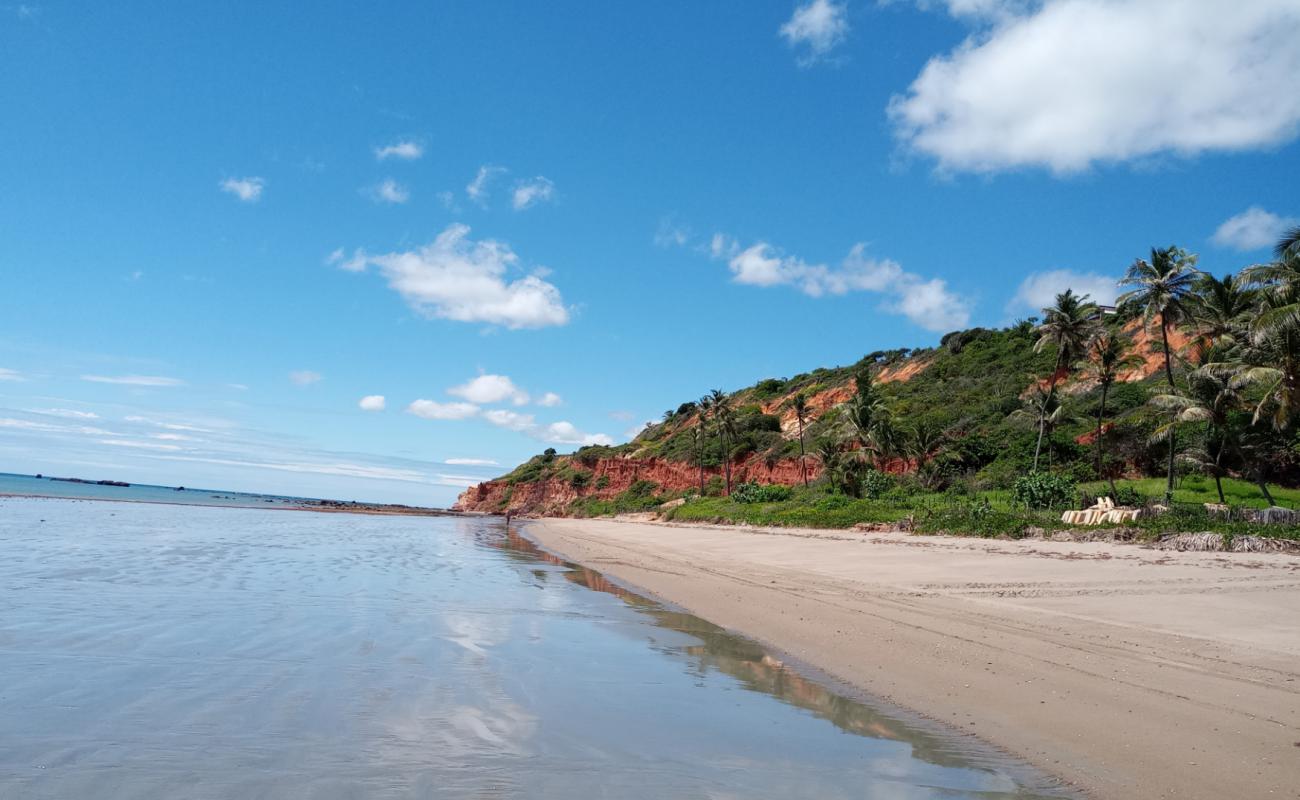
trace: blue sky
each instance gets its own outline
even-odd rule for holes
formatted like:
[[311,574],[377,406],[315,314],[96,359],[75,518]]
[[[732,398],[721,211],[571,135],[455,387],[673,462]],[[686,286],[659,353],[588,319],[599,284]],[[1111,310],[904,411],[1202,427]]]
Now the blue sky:
[[1297,216],[1300,3],[1295,0],[952,0],[812,3],[337,3],[302,11],[257,4],[0,4],[0,469],[358,499],[447,504],[465,484],[497,473],[545,447],[625,440],[640,423],[707,391],[852,361],[875,349],[933,344],[947,330],[1023,318],[1066,285],[1107,296],[1126,265],[1153,245],[1176,243],[1201,254],[1201,267],[1220,273],[1266,258],[1269,241]]

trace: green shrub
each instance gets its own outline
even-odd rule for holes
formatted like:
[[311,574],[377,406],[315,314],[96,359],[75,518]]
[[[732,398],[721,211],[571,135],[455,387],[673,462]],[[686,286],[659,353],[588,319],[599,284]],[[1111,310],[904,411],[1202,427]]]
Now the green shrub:
[[609,475],[601,475],[596,481],[594,485],[595,489],[600,490],[607,488],[610,483]]
[[705,496],[710,497],[719,497],[723,494],[724,486],[724,481],[721,476],[713,475],[706,482],[704,492]]
[[863,472],[860,481],[860,488],[862,495],[870,499],[877,499],[889,492],[897,485],[893,477],[875,469],[868,469]]
[[1012,487],[1012,501],[1030,509],[1039,509],[1058,508],[1072,503],[1076,497],[1076,484],[1070,477],[1042,472],[1033,472],[1016,479]]
[[735,502],[744,503],[782,502],[790,499],[792,492],[791,487],[777,484],[760,485],[756,483],[749,482],[737,485],[733,490],[731,497]]
[[581,489],[585,487],[591,482],[592,472],[575,471],[570,479],[570,483],[574,488]]

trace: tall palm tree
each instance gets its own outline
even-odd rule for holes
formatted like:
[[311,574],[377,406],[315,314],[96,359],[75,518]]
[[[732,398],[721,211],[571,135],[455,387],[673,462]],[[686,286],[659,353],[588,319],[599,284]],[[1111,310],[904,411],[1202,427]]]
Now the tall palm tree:
[[[1097,306],[1089,301],[1088,295],[1076,295],[1070,288],[1056,295],[1054,306],[1043,309],[1043,322],[1036,328],[1039,337],[1034,346],[1035,351],[1039,352],[1049,345],[1055,346],[1057,353],[1055,367],[1049,381],[1048,392],[1054,393],[1062,371],[1070,369],[1084,354],[1088,344],[1097,327]],[[1038,469],[1038,462],[1045,431],[1045,424],[1040,426],[1035,452],[1034,471]]]
[[[1038,442],[1040,447],[1043,440],[1045,431],[1050,431],[1062,418],[1064,414],[1063,406],[1058,402],[1056,393],[1053,389],[1037,384],[1029,395],[1022,400],[1024,407],[1011,412],[1009,418],[1033,423],[1039,430]],[[1033,471],[1038,471],[1040,451],[1036,447],[1033,466]]]
[[801,472],[804,486],[808,487],[808,479],[804,435],[804,425],[809,411],[807,398],[804,392],[799,392],[793,399],[792,404],[798,424]]
[[1220,345],[1230,345],[1244,340],[1249,324],[1249,318],[1256,305],[1256,294],[1239,275],[1228,275],[1218,278],[1205,273],[1196,281],[1194,301],[1191,306],[1192,316],[1204,350]]
[[[1197,278],[1201,273],[1195,268],[1197,257],[1182,249],[1172,246],[1167,248],[1152,248],[1150,261],[1138,259],[1130,266],[1119,284],[1133,287],[1117,299],[1120,304],[1135,304],[1141,307],[1147,324],[1158,320],[1164,353],[1164,367],[1170,393],[1176,392],[1172,366],[1173,355],[1169,345],[1168,330],[1189,317],[1189,301]],[[1167,475],[1166,501],[1172,501],[1176,452],[1175,430],[1170,428],[1168,438],[1169,451]]]
[[1104,470],[1104,442],[1103,427],[1109,390],[1118,380],[1122,373],[1140,363],[1140,359],[1130,352],[1128,339],[1112,330],[1103,330],[1090,341],[1087,354],[1089,374],[1098,384],[1101,390],[1100,404],[1098,408],[1095,441],[1096,472],[1099,478],[1105,476],[1109,483],[1113,497],[1117,492],[1113,477]]
[[701,424],[696,426],[691,429],[692,448],[698,470],[699,493],[702,498],[704,494],[704,474],[703,451],[704,432]]
[[896,436],[887,404],[875,391],[869,375],[859,376],[857,394],[844,404],[842,414],[844,435],[858,444],[862,457],[870,456],[878,462],[896,452]]
[[[1242,356],[1247,365],[1235,374],[1239,384],[1252,384],[1262,388],[1259,401],[1255,409],[1254,423],[1267,419],[1276,431],[1285,431],[1300,420],[1300,327],[1290,326],[1271,327],[1266,325],[1255,330]],[[1261,294],[1259,320],[1266,318],[1270,313],[1289,306],[1300,306],[1300,282],[1287,286],[1272,287]]]
[[[697,401],[699,420],[698,427],[700,431],[701,463],[701,481],[703,481],[703,466],[702,461],[704,448],[706,443],[709,431],[709,424],[713,409],[713,399],[711,394],[706,394]],[[700,493],[703,495],[703,488]]]
[[1204,422],[1207,426],[1206,448],[1194,449],[1183,455],[1184,460],[1190,461],[1214,478],[1220,503],[1226,503],[1221,480],[1226,471],[1222,459],[1230,449],[1240,453],[1238,432],[1233,422],[1233,413],[1240,405],[1239,383],[1221,371],[1203,367],[1187,374],[1187,391],[1180,394],[1163,394],[1151,398],[1152,405],[1170,411],[1170,420],[1155,430],[1154,438],[1162,438],[1179,423]]
[[716,427],[718,431],[721,447],[721,454],[725,476],[726,494],[730,495],[732,490],[730,450],[728,444],[729,437],[735,433],[734,416],[728,397],[719,389],[715,389],[710,392],[709,397]]

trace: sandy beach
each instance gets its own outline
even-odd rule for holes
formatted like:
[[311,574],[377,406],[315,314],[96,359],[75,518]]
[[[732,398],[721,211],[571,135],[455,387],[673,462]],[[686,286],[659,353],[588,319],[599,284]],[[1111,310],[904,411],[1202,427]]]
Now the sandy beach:
[[1300,797],[1300,556],[1278,554],[1182,553],[1103,543],[1008,541],[822,531],[673,526],[638,522],[552,519],[529,522],[526,529],[542,546],[790,654],[857,688],[968,732],[1058,776],[1094,798]]

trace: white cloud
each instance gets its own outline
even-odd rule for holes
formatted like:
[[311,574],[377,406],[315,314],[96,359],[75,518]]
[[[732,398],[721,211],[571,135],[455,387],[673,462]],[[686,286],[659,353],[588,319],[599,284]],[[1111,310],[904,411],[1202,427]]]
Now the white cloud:
[[423,154],[423,147],[416,142],[408,140],[402,140],[386,146],[374,148],[374,152],[376,159],[381,161],[393,158],[404,160],[414,160],[420,158]]
[[288,377],[291,382],[299,386],[308,386],[319,382],[324,378],[321,374],[317,372],[309,370],[297,370],[289,373]]
[[561,405],[563,401],[560,395],[553,392],[546,392],[536,399],[536,404],[543,407],[555,407]]
[[524,210],[538,203],[551,201],[554,197],[555,191],[554,182],[542,176],[538,176],[530,180],[518,182],[513,190],[512,205],[515,210]]
[[470,228],[462,224],[451,224],[430,244],[416,250],[371,256],[358,249],[351,258],[344,261],[340,250],[331,255],[330,260],[344,269],[361,272],[369,264],[376,265],[389,283],[416,311],[429,316],[459,321],[498,324],[514,329],[563,325],[568,322],[568,309],[564,306],[559,290],[536,273],[507,282],[507,272],[519,266],[519,258],[507,244],[491,240],[474,241],[468,238]]
[[485,205],[490,195],[490,184],[498,177],[508,172],[505,168],[492,165],[483,165],[479,169],[475,177],[466,187],[466,193],[471,200],[480,205]]
[[50,408],[46,409],[27,409],[28,413],[71,419],[81,419],[85,420],[100,419],[99,415],[93,412],[80,411],[71,409],[55,408]]
[[829,0],[811,0],[796,7],[791,18],[780,27],[779,32],[791,47],[806,47],[806,53],[799,58],[800,65],[808,66],[823,58],[846,38],[849,28],[845,4]]
[[185,381],[173,377],[132,375],[116,376],[82,375],[81,380],[89,382],[98,383],[147,387],[172,387],[185,385]]
[[547,443],[576,445],[613,444],[613,440],[605,434],[589,434],[582,431],[568,421],[561,421],[548,424],[540,424],[536,422],[534,415],[499,409],[484,411],[482,416],[490,423],[499,427],[518,432]]
[[245,384],[237,383],[228,383],[224,385],[230,389],[238,391],[249,391],[249,386]]
[[499,462],[491,459],[469,458],[449,458],[444,461],[445,464],[455,466],[499,466]]
[[767,243],[761,241],[743,250],[733,239],[722,234],[714,234],[709,251],[717,259],[725,259],[736,283],[765,287],[792,286],[812,297],[862,291],[887,295],[886,310],[902,314],[921,327],[934,331],[944,331],[965,326],[969,320],[969,303],[948,289],[946,281],[936,278],[927,280],[906,271],[894,260],[866,257],[864,243],[856,244],[838,267],[809,263],[797,257],[783,254]]
[[384,411],[386,406],[386,401],[384,395],[370,395],[364,397],[359,401],[358,405],[361,410],[368,411]]
[[234,195],[244,202],[255,202],[259,200],[266,184],[265,179],[254,176],[241,178],[227,178],[219,183],[219,188],[223,191]]
[[1021,283],[1016,293],[1006,307],[1009,312],[1026,309],[1036,314],[1054,304],[1056,295],[1069,289],[1080,295],[1087,294],[1093,302],[1111,306],[1119,293],[1117,279],[1096,273],[1080,273],[1069,270],[1060,269],[1030,274]]
[[27,380],[23,375],[15,370],[6,368],[0,368],[0,381],[19,382],[23,382]]
[[590,445],[610,445],[614,443],[612,438],[604,434],[588,434],[578,429],[571,423],[567,421],[559,421],[545,426],[536,437],[548,442],[558,444],[565,444],[585,446]]
[[1170,154],[1188,157],[1207,151],[1241,151],[1280,144],[1296,137],[1300,114],[1300,5],[1294,0],[1239,0],[1235,2],[1190,2],[1186,0],[1048,0],[1024,9],[1013,3],[949,2],[952,10],[989,8],[1006,14],[983,25],[951,53],[931,59],[906,92],[892,99],[889,112],[903,146],[936,159],[941,170],[986,172],[1021,167],[1043,167],[1061,175],[1101,164]]
[[478,415],[479,409],[475,404],[463,402],[441,403],[425,399],[417,399],[408,406],[407,412],[424,419],[439,420],[457,420],[466,419]]
[[459,213],[460,208],[456,200],[456,195],[450,191],[445,190],[437,193],[435,197],[445,209],[454,213]]
[[194,437],[173,433],[158,433],[150,435],[150,438],[165,441],[192,441]]
[[377,202],[393,204],[402,204],[407,202],[411,196],[409,190],[393,179],[387,178],[369,189],[370,196]]
[[449,394],[477,404],[489,404],[501,402],[508,399],[515,405],[523,405],[529,403],[529,394],[517,387],[509,377],[503,375],[483,374],[461,385],[453,387],[447,390]]
[[1220,225],[1212,237],[1213,242],[1221,246],[1233,248],[1240,251],[1249,251],[1272,247],[1289,227],[1300,224],[1300,218],[1280,216],[1257,206],[1253,206],[1245,211],[1230,218]]

